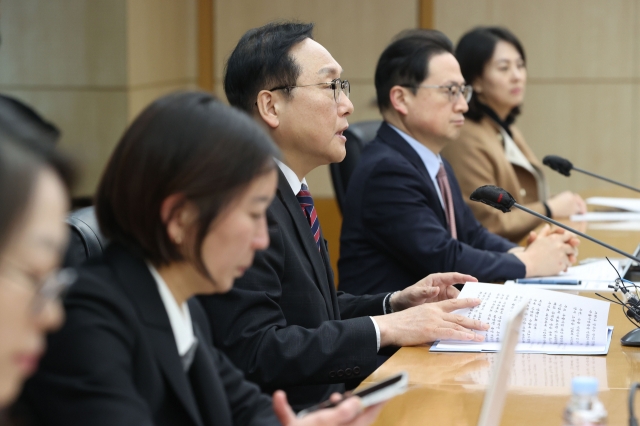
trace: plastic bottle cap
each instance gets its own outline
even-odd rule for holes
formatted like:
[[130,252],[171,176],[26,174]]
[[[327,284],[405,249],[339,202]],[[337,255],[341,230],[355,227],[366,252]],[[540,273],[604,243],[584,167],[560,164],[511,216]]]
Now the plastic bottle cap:
[[598,390],[598,382],[597,378],[593,377],[574,377],[572,380],[572,393],[579,395],[590,395],[597,394]]

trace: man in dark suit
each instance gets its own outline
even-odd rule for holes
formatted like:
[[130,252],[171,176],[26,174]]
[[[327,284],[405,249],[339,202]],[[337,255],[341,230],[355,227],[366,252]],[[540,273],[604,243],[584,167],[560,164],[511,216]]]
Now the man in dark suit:
[[344,391],[346,381],[363,379],[376,369],[378,349],[386,346],[414,345],[445,338],[482,339],[469,329],[485,329],[485,325],[449,313],[463,306],[474,306],[480,301],[455,299],[458,291],[450,285],[475,278],[459,274],[441,274],[429,277],[400,293],[358,297],[336,292],[327,249],[305,176],[318,166],[343,160],[345,153],[345,139],[342,133],[347,127],[347,117],[352,111],[348,82],[340,80],[341,68],[327,50],[311,38],[312,24],[276,23],[248,31],[241,39],[228,60],[224,84],[229,103],[250,113],[267,130],[281,150],[283,162],[279,162],[279,183],[275,199],[267,211],[270,245],[264,252],[257,253],[253,265],[226,295],[201,298],[210,320],[216,347],[223,349],[235,364],[245,371],[247,378],[259,384],[266,393],[279,388],[286,390],[292,406],[298,410],[328,397],[330,393]]
[[340,289],[355,294],[371,294],[404,289],[419,277],[435,272],[456,271],[473,275],[484,281],[489,281],[555,274],[567,268],[575,259],[575,246],[579,242],[569,233],[552,233],[546,228],[538,235],[532,235],[528,247],[524,249],[488,231],[479,224],[462,198],[460,189],[450,166],[440,155],[440,150],[459,135],[471,90],[465,83],[448,38],[440,32],[428,30],[413,30],[400,35],[382,54],[376,69],[375,82],[379,107],[384,119],[375,140],[366,147],[350,180],[346,198],[341,239]]

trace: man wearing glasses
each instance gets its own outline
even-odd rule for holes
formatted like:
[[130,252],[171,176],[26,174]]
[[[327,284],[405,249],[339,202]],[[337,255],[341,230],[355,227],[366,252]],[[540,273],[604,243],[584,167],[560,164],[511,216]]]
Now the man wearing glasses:
[[[318,166],[341,161],[345,155],[344,131],[348,126],[347,118],[354,109],[349,97],[349,83],[340,78],[342,69],[326,49],[312,39],[312,24],[274,23],[246,32],[228,59],[224,84],[229,103],[250,113],[272,137],[282,152],[276,196],[266,215],[271,245],[267,250],[257,253],[253,265],[226,295],[201,298],[211,323],[215,344],[264,391],[270,393],[277,389],[285,390],[294,409],[298,410],[327,399],[332,392],[344,392],[347,380],[361,381],[377,367],[377,353],[380,347],[423,344],[443,337],[479,341],[483,338],[471,330],[486,330],[486,325],[449,313],[456,308],[478,305],[479,300],[459,300],[453,284],[473,277],[457,274],[440,274],[428,277],[391,298],[389,293],[358,297],[336,292],[327,249],[305,176]],[[265,217],[253,218],[257,226]]]
[[412,30],[402,34],[385,49],[378,62],[375,77],[378,104],[384,120],[374,141],[366,147],[350,180],[346,198],[341,239],[341,256],[339,261],[340,289],[355,294],[371,294],[405,289],[419,277],[435,272],[456,271],[473,275],[485,282],[539,275],[553,275],[567,268],[575,259],[577,240],[569,233],[552,233],[546,228],[538,235],[532,235],[528,247],[524,249],[488,231],[480,225],[464,202],[457,181],[449,164],[440,157],[441,150],[459,136],[472,91],[463,78],[450,41],[443,33],[430,30]]

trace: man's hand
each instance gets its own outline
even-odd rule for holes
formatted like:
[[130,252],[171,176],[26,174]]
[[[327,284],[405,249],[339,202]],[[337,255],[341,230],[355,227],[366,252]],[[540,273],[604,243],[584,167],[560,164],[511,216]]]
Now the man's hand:
[[457,273],[438,273],[429,275],[411,286],[392,295],[390,300],[391,306],[394,312],[398,312],[405,309],[427,303],[440,301],[457,298],[459,291],[452,284],[462,284],[466,282],[477,282],[478,280],[473,276]]
[[[297,418],[295,414],[287,402],[286,395],[283,391],[276,391],[273,395],[273,408],[281,423],[286,426],[335,426],[339,425],[358,426],[365,426],[370,424],[375,420],[384,404],[379,404],[362,410],[360,399],[356,397],[350,397],[341,402],[335,408],[322,409],[307,415],[302,418]],[[342,396],[338,394],[333,394],[330,399],[335,402],[341,401]]]
[[381,347],[392,345],[397,346],[414,346],[433,342],[437,340],[459,340],[480,342],[484,340],[484,336],[477,333],[473,330],[486,331],[490,325],[451,312],[460,309],[471,308],[480,304],[482,300],[473,298],[474,299],[453,299],[432,303],[427,303],[416,306],[391,314],[373,317],[380,329]]
[[576,262],[580,240],[572,233],[559,228],[552,228],[545,224],[539,233],[532,232],[529,236],[527,248],[523,251],[512,251],[525,265],[527,277],[554,275],[565,270],[570,266]]

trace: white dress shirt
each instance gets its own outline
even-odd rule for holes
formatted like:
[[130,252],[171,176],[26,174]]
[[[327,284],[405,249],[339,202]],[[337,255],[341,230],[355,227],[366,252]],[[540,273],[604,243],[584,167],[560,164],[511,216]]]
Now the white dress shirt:
[[146,263],[157,285],[159,293],[170,321],[171,326],[176,343],[179,355],[184,356],[196,341],[193,330],[192,322],[187,302],[183,302],[180,307],[165,282],[154,266],[149,263]]
[[437,182],[437,174],[442,163],[441,155],[434,153],[414,138],[400,130],[391,124],[387,123],[393,129],[410,145],[419,156],[423,162],[434,185],[437,194],[443,209],[446,210],[440,188]]
[[[300,181],[295,173],[287,165],[276,159],[275,160],[277,164],[287,180],[287,181],[293,192],[296,196],[301,189],[301,185],[304,184],[308,186],[305,178]],[[378,325],[374,319],[370,317],[373,323],[376,332],[377,344],[377,352],[380,348],[380,330]],[[383,310],[384,308],[384,300],[383,302]]]

